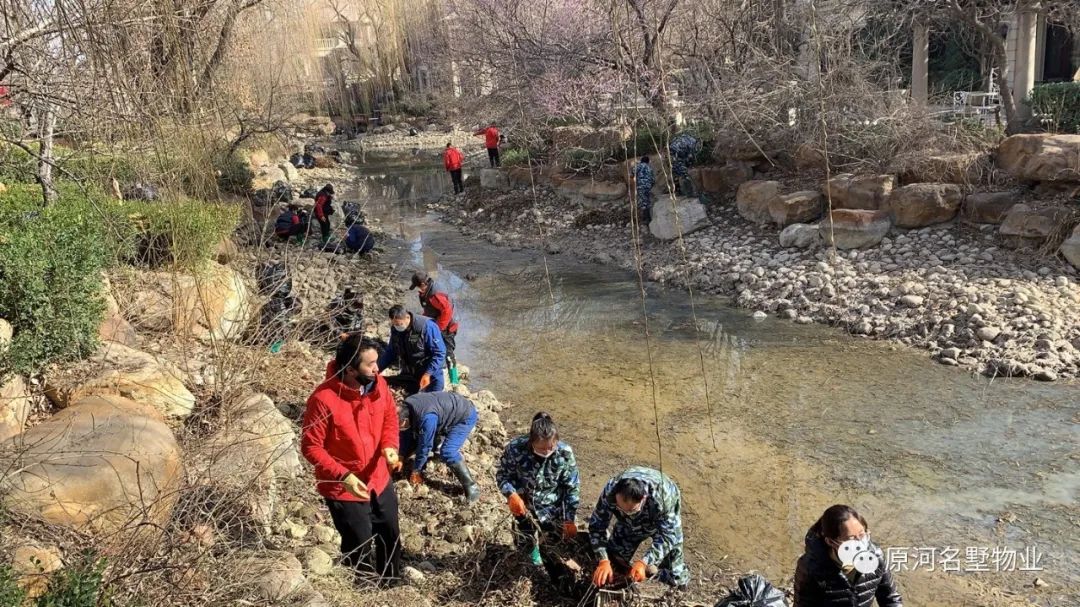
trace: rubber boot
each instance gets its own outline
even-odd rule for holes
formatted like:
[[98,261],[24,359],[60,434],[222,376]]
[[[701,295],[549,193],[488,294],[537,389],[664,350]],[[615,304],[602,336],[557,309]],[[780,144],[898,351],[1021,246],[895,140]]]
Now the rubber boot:
[[454,385],[458,385],[460,381],[458,370],[456,365],[450,367],[449,371],[449,375],[450,383]]
[[464,489],[467,502],[471,503],[479,500],[479,488],[472,478],[463,460],[460,460],[452,464],[448,464],[448,466]]

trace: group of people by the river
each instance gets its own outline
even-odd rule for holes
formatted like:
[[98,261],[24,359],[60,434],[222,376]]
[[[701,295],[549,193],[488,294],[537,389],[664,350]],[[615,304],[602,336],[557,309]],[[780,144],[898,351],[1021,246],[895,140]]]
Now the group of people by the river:
[[[321,246],[325,248],[330,244],[332,233],[332,217],[336,212],[334,204],[335,198],[335,189],[333,184],[327,184],[313,195],[313,204],[311,214],[297,203],[292,201],[287,202],[281,210],[274,223],[274,235],[279,242],[288,242],[292,240],[303,244],[310,234],[312,214],[319,227]],[[346,230],[346,236],[339,246],[345,252],[364,255],[375,247],[375,238],[366,226],[359,209],[355,204],[346,204],[344,212],[344,223]]]
[[[481,493],[460,452],[479,419],[473,402],[445,386],[457,382],[454,346],[459,327],[451,300],[424,271],[412,276],[411,289],[418,289],[423,315],[411,313],[398,304],[387,310],[392,333],[386,347],[357,331],[343,332],[323,381],[309,397],[303,421],[301,451],[314,466],[315,480],[341,538],[342,563],[393,584],[403,571],[394,475],[402,475],[414,486],[422,485],[435,457],[448,467],[462,486],[466,503],[478,500]],[[603,486],[583,532],[579,528],[580,475],[572,448],[560,439],[559,427],[547,412],[534,415],[527,434],[508,441],[498,465],[496,481],[514,523],[522,560],[545,566],[554,558],[542,546],[587,541],[596,563],[589,581],[596,589],[654,578],[675,588],[686,588],[692,575],[684,559],[681,491],[674,480],[659,470],[634,465],[613,476]],[[902,602],[880,549],[869,540],[867,521],[849,506],[837,505],[826,510],[806,534],[805,550],[796,567],[794,596],[796,607],[869,607],[876,600],[879,607],[900,607]],[[874,556],[856,563],[852,556],[858,552]],[[382,371],[396,366],[399,373],[383,377]],[[403,399],[397,402],[392,386],[401,390]],[[639,554],[639,548],[648,539],[649,547]]]

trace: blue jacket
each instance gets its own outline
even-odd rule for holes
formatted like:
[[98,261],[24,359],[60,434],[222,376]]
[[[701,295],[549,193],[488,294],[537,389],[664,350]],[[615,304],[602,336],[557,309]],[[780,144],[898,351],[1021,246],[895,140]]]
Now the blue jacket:
[[352,250],[361,253],[365,253],[371,250],[374,246],[374,239],[369,230],[365,227],[359,224],[355,224],[349,228],[345,242],[347,247]]
[[[413,322],[401,336],[393,330],[387,347],[377,362],[380,371],[385,369],[396,362],[400,363],[403,373],[420,375],[426,373],[435,378],[441,373],[446,361],[446,347],[439,329],[434,320],[413,313]],[[398,343],[404,343],[409,351],[399,351]],[[411,343],[418,343],[421,347],[413,350]],[[419,339],[415,338],[419,333]]]

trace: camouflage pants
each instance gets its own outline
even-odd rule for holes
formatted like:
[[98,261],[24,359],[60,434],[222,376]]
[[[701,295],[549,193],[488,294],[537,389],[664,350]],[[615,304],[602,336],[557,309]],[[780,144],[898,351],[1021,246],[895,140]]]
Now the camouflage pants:
[[[628,564],[632,563],[635,552],[641,543],[652,536],[651,530],[633,528],[630,524],[617,523],[607,544],[607,549],[612,556],[625,560]],[[658,577],[664,583],[673,586],[684,586],[690,581],[690,572],[684,561],[682,546],[678,545],[670,551],[657,566],[659,570]]]
[[652,192],[651,188],[637,188],[637,206],[639,210],[651,210],[653,204],[652,197]]

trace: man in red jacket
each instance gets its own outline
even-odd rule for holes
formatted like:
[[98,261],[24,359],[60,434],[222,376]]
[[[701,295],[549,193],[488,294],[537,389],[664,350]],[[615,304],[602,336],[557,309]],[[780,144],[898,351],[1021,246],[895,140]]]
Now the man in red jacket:
[[375,572],[384,579],[397,577],[401,569],[401,551],[397,500],[390,472],[401,468],[398,454],[399,432],[396,404],[384,378],[379,375],[377,344],[372,340],[354,334],[340,343],[334,360],[328,364],[326,379],[308,399],[303,424],[301,452],[313,465],[319,493],[324,497],[334,524],[340,534],[343,562],[360,572]]
[[332,184],[326,184],[317,194],[315,198],[314,210],[314,214],[320,226],[322,241],[324,246],[328,243],[331,233],[330,215],[334,214],[333,201],[335,191]]
[[485,146],[488,153],[490,165],[493,168],[501,166],[500,161],[499,154],[500,132],[493,123],[487,127],[474,132],[474,136],[485,136]]
[[462,169],[463,157],[459,150],[452,146],[451,142],[447,142],[444,157],[444,165],[446,170],[450,173],[452,180],[455,195],[464,191],[462,176]]
[[425,271],[417,271],[412,275],[410,290],[419,289],[418,298],[425,315],[436,323],[439,329],[446,347],[447,368],[456,367],[456,359],[454,353],[459,325],[454,316],[454,307],[452,301],[446,293],[436,289],[432,278]]

